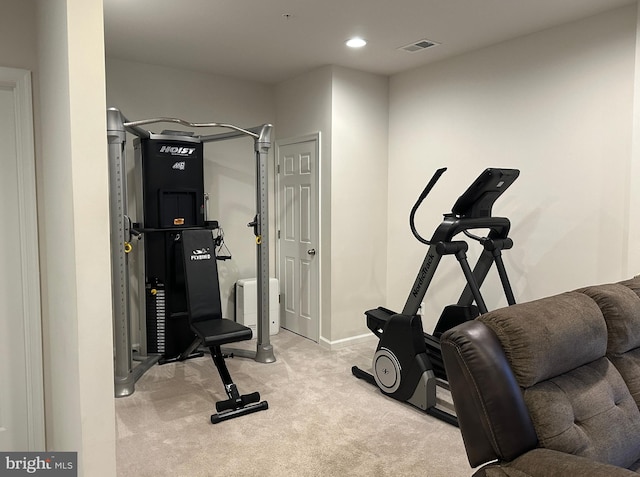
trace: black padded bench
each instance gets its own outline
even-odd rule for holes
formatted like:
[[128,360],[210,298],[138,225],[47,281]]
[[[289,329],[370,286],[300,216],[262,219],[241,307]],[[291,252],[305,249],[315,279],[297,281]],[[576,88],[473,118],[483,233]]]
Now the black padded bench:
[[244,395],[240,394],[230,375],[225,362],[225,356],[220,349],[221,345],[252,339],[252,330],[243,325],[222,317],[221,303],[214,241],[211,230],[185,230],[182,234],[183,257],[189,324],[199,340],[199,344],[208,347],[215,365],[223,382],[228,399],[216,403],[217,414],[211,415],[211,423],[216,423],[246,414],[268,409],[268,403],[264,401],[260,402],[260,394],[256,392]]

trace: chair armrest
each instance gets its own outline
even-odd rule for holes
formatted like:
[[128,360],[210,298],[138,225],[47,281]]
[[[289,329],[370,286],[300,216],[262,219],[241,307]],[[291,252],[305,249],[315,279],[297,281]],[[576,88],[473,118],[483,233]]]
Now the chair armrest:
[[510,462],[497,463],[484,466],[475,473],[473,477],[564,477],[569,476],[592,477],[638,477],[637,473],[624,468],[601,463],[584,457],[564,453],[548,449],[537,448],[526,453]]
[[450,388],[469,463],[473,467],[495,460],[503,462],[512,460],[537,447],[537,437],[521,392],[499,341],[491,329],[481,322],[474,320],[457,326],[443,333],[440,344]]

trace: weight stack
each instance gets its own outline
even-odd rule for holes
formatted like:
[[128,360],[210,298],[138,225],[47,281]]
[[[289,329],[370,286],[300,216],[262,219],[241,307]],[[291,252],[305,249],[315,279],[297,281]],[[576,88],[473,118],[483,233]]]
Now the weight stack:
[[146,316],[148,353],[161,353],[165,359],[175,358],[188,348],[195,338],[188,321],[184,280],[179,242],[181,229],[205,226],[204,208],[203,145],[199,139],[180,132],[166,131],[160,134],[151,134],[149,138],[134,140],[135,163],[137,183],[138,215],[144,235]]

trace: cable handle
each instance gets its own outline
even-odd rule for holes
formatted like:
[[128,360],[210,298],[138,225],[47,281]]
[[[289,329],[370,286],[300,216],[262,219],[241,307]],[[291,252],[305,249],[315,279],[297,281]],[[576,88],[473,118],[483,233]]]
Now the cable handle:
[[410,228],[414,236],[419,241],[427,245],[431,245],[431,243],[420,235],[415,227],[415,215],[417,211],[421,204],[427,196],[431,191],[441,176],[447,169],[446,166],[445,168],[441,168],[436,171],[420,195],[418,199],[411,210],[409,220]]

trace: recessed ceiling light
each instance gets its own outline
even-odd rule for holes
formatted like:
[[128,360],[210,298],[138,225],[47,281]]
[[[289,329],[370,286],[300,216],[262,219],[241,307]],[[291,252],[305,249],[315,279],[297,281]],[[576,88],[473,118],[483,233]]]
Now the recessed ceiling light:
[[366,45],[367,43],[365,40],[359,37],[355,37],[346,41],[346,45],[349,47],[354,48],[360,48]]

